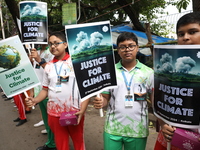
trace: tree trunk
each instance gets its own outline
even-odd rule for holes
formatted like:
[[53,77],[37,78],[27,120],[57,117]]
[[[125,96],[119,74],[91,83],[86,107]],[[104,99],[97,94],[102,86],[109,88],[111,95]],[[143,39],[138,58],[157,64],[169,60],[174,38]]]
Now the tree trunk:
[[192,0],[193,10],[193,12],[197,12],[200,11],[200,0]]
[[6,3],[10,12],[15,23],[19,34],[20,34],[20,31],[17,23],[17,19],[19,19],[19,9],[17,4],[15,0],[5,0]]
[[154,43],[152,39],[151,31],[150,28],[150,24],[149,23],[145,23],[145,28],[146,32],[145,32],[147,36],[148,41],[147,46],[149,46],[151,51],[152,56],[153,54],[153,48],[152,44]]
[[[125,7],[123,7],[123,9],[128,15],[131,21],[136,29],[136,30],[143,31],[144,33],[145,29],[144,28],[139,21],[138,16],[133,8],[129,5]],[[126,0],[117,0],[118,4],[121,6],[127,5],[128,3],[127,4]]]

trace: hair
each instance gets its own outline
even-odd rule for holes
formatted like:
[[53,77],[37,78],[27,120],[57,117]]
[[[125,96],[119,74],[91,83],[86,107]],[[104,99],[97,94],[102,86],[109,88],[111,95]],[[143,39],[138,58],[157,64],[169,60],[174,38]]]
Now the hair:
[[49,33],[49,39],[51,36],[55,36],[65,42],[66,42],[66,37],[64,33],[60,31],[57,31]]
[[176,26],[176,33],[178,33],[178,29],[182,26],[184,26],[192,23],[196,23],[200,25],[200,12],[194,12],[186,14],[179,19]]
[[136,42],[136,45],[138,45],[138,39],[134,33],[130,32],[124,32],[120,34],[117,39],[117,47],[119,43],[127,40],[132,40]]
[[[49,39],[51,36],[55,36],[60,39],[64,42],[66,42],[66,37],[64,33],[60,31],[57,31],[49,33]],[[68,50],[68,46],[65,50],[66,52],[70,52]]]

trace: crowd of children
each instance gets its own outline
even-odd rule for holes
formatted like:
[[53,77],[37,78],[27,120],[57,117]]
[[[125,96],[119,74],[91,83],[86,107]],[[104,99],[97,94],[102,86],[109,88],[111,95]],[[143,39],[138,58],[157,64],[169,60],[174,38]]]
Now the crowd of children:
[[[25,98],[24,94],[20,94],[13,97],[14,101],[17,106],[19,114],[19,117],[13,121],[19,123],[15,126],[19,126],[23,124],[27,121],[26,116],[27,113],[31,113],[31,107],[39,103],[40,104],[46,100],[44,105],[45,109],[41,108],[43,120],[45,121],[46,130],[49,127],[47,134],[51,135],[48,139],[44,146],[37,148],[37,150],[69,150],[69,138],[72,139],[75,150],[85,150],[84,133],[84,122],[85,112],[90,99],[81,102],[79,92],[73,92],[75,91],[79,91],[74,72],[71,58],[68,52],[68,45],[65,34],[62,32],[52,32],[49,36],[49,52],[54,56],[50,59],[44,61],[45,56],[38,57],[36,49],[33,49],[29,60],[35,59],[38,63],[32,66],[37,67],[41,67],[43,72],[43,76],[41,80],[42,86],[38,92],[34,94],[30,92],[29,97]],[[154,70],[146,66],[136,59],[136,56],[139,49],[138,40],[136,36],[133,33],[125,32],[119,35],[117,39],[117,51],[121,59],[115,66],[118,87],[114,89],[106,90],[102,92],[100,97],[95,97],[93,102],[96,109],[100,109],[107,106],[107,112],[103,135],[104,139],[104,149],[107,150],[130,150],[145,150],[148,136],[148,109],[146,95],[141,97],[144,94],[148,94],[150,99],[153,99],[154,79]],[[177,41],[179,45],[185,45],[200,44],[200,13],[188,13],[180,18],[177,24]],[[158,139],[155,144],[155,150],[167,150],[167,142],[171,141],[174,132],[176,128],[170,126],[160,119],[158,119],[161,129],[158,136]],[[74,111],[74,115],[76,115],[78,119],[77,125],[61,126],[59,123],[59,118],[63,112]],[[172,150],[180,150],[177,148],[172,145]],[[47,120],[46,120],[42,112],[45,111]],[[51,138],[53,138],[53,143],[49,142]],[[68,80],[64,80],[67,76]]]

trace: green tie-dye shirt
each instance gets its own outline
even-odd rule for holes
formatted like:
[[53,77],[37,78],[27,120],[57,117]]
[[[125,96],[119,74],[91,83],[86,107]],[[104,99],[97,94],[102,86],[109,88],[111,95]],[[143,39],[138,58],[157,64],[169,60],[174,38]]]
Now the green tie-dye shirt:
[[115,135],[129,137],[134,137],[139,138],[148,136],[148,108],[146,99],[145,95],[145,100],[134,100],[133,103],[133,107],[125,107],[125,95],[127,95],[127,88],[122,73],[122,69],[124,72],[128,82],[130,82],[131,77],[133,74],[133,78],[130,89],[130,94],[133,95],[133,99],[135,99],[135,97],[134,93],[141,93],[147,95],[144,93],[151,93],[153,88],[153,70],[150,68],[141,63],[137,60],[137,64],[132,70],[128,71],[122,67],[121,62],[117,63],[115,67],[116,67],[117,85],[118,87],[114,89],[111,89],[102,93],[106,94],[110,94],[111,98],[108,105],[106,118],[105,125],[105,132]]

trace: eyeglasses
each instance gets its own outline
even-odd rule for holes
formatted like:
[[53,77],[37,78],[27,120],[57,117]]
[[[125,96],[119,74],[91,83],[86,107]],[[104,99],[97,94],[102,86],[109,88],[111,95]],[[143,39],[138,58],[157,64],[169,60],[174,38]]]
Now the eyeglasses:
[[48,44],[50,48],[53,44],[56,48],[59,44],[61,44],[66,43],[63,41],[62,42],[54,43],[50,43]]
[[138,46],[136,45],[131,45],[127,46],[123,46],[116,48],[119,50],[123,52],[128,48],[130,51],[136,50],[134,49]]

